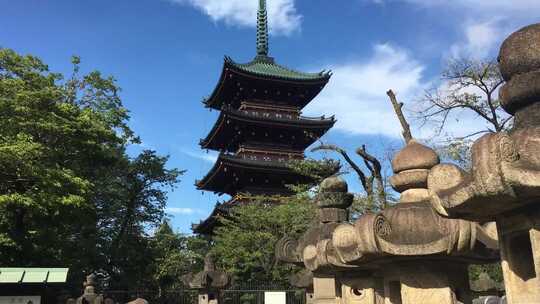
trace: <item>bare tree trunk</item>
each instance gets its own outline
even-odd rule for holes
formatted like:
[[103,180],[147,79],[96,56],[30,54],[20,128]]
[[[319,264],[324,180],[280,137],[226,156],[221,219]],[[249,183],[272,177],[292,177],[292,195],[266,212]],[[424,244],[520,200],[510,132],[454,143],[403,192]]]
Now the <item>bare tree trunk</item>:
[[410,128],[410,127],[402,111],[403,103],[399,103],[397,100],[396,96],[392,90],[391,89],[387,91],[387,95],[388,95],[393,106],[396,114],[402,126],[403,131],[402,134],[404,138],[406,143],[409,143],[413,138]]

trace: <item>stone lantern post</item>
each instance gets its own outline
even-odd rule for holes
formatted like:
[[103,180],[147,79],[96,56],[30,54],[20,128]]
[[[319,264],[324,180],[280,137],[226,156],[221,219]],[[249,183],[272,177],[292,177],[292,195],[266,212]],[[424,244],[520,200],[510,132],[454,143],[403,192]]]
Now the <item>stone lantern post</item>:
[[86,277],[86,281],[83,284],[84,290],[83,295],[76,299],[76,304],[102,304],[104,301],[103,297],[101,294],[97,294],[95,290],[95,286],[97,285],[96,276],[93,274],[91,274]]
[[504,41],[500,50],[499,59],[501,73],[506,82],[500,91],[501,106],[510,114],[514,116],[514,126],[509,132],[487,134],[477,140],[472,147],[472,168],[470,172],[466,172],[453,165],[446,165],[433,168],[429,175],[428,186],[433,207],[443,216],[481,221],[496,221],[501,254],[503,272],[508,303],[540,303],[540,23],[527,26],[512,34]]
[[[317,214],[316,219],[311,226],[300,239],[296,240],[287,237],[279,241],[276,247],[276,255],[279,260],[286,262],[295,264],[306,267],[304,274],[312,274],[312,282],[313,294],[307,293],[307,300],[313,303],[320,304],[334,304],[341,299],[343,286],[339,271],[339,268],[327,261],[325,256],[318,256],[319,249],[327,246],[331,240],[332,232],[341,224],[348,221],[349,217],[347,208],[352,204],[353,195],[347,192],[348,187],[345,181],[338,177],[329,177],[321,182],[319,193],[315,199],[317,207]],[[345,269],[352,268],[355,266],[350,266]],[[298,281],[298,278],[291,278],[294,280]],[[310,278],[308,277],[303,280],[309,280]],[[308,286],[305,282],[302,284]]]
[[198,304],[217,304],[221,302],[221,291],[226,288],[230,283],[230,276],[226,273],[224,271],[216,270],[212,256],[209,253],[205,258],[203,271],[195,274],[188,274],[182,277],[182,280],[187,287],[198,290]]

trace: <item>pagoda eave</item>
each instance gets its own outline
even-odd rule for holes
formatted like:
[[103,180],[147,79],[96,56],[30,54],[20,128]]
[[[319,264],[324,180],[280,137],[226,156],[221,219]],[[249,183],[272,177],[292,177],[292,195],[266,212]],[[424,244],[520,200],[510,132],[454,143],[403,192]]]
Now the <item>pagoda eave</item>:
[[198,190],[202,190],[211,191],[217,194],[228,194],[232,196],[244,192],[249,192],[249,188],[258,185],[257,181],[252,182],[251,179],[263,179],[260,193],[264,193],[265,187],[269,192],[280,193],[290,193],[285,185],[301,182],[310,182],[309,178],[293,171],[286,162],[254,160],[246,159],[241,157],[223,154],[220,154],[216,162],[207,174],[202,180],[196,182],[196,186]]
[[[252,98],[265,99],[271,94],[276,94],[281,102],[301,108],[305,107],[310,101],[318,95],[328,82],[331,76],[330,72],[314,74],[320,76],[316,78],[302,78],[286,77],[269,73],[264,74],[250,71],[244,68],[240,68],[242,65],[234,63],[232,60],[226,57],[218,83],[211,95],[203,101],[206,107],[220,111],[225,101],[231,102],[233,107],[238,108],[239,104],[239,100],[243,100]],[[244,88],[249,84],[255,84],[256,87]]]
[[192,231],[197,234],[205,235],[209,235],[213,234],[214,229],[219,223],[219,218],[229,215],[229,210],[238,202],[234,199],[227,202],[221,203],[217,203],[209,216],[205,219],[201,221],[197,224],[192,224]]
[[[333,117],[329,118],[303,118],[293,119],[269,117],[261,117],[235,110],[223,110],[213,127],[206,137],[200,141],[200,145],[204,149],[222,150],[230,152],[235,151],[238,147],[238,140],[234,139],[239,136],[243,138],[248,137],[246,134],[242,135],[240,130],[245,129],[255,130],[256,128],[270,130],[275,133],[282,131],[287,134],[293,134],[295,138],[296,149],[302,151],[322,136],[334,125],[336,121]],[[275,143],[287,140],[278,137],[269,139]]]

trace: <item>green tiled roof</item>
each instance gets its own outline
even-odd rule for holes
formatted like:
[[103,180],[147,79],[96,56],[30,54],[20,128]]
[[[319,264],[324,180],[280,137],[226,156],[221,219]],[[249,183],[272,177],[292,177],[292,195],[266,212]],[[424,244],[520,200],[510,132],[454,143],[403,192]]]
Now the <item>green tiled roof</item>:
[[67,278],[69,268],[0,268],[0,284],[15,283],[65,283]]
[[318,73],[306,73],[293,70],[282,66],[274,62],[272,57],[258,56],[252,61],[245,64],[240,64],[235,62],[229,57],[225,57],[225,61],[237,68],[244,71],[254,74],[265,76],[295,80],[321,80],[329,78],[331,75],[331,71],[322,71]]

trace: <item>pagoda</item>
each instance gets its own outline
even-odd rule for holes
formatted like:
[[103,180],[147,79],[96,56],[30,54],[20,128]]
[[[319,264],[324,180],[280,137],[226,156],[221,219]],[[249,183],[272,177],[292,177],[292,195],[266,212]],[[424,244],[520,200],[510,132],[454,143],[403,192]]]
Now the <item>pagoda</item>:
[[242,194],[265,195],[287,194],[291,192],[285,185],[303,183],[309,179],[291,170],[288,164],[290,160],[300,160],[304,158],[304,150],[327,132],[335,123],[334,117],[309,118],[301,116],[301,110],[320,93],[331,77],[331,72],[307,73],[296,71],[280,65],[268,53],[268,29],[266,0],[259,0],[259,8],[257,16],[257,53],[254,59],[247,63],[238,63],[226,56],[219,82],[210,96],[203,101],[205,107],[220,111],[220,115],[208,135],[200,141],[201,148],[219,151],[218,159],[206,176],[196,182],[197,189],[213,192],[220,195],[227,194],[232,198],[225,203],[218,203],[209,217],[193,227],[194,232],[205,235],[211,235],[218,216],[227,214],[231,206],[241,202],[248,203]]

